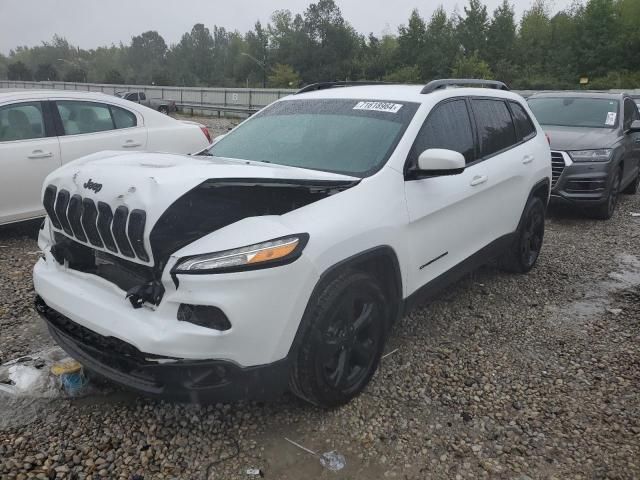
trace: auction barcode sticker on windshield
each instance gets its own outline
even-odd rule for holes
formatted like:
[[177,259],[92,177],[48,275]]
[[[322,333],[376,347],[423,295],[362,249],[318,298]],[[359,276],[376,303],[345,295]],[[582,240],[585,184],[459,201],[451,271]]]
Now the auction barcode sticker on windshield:
[[356,104],[356,106],[352,109],[357,110],[363,110],[384,112],[393,113],[397,113],[401,109],[403,105],[401,104],[382,102],[370,102],[364,101]]
[[617,113],[615,112],[608,112],[607,115],[605,123],[605,125],[610,126],[611,126],[615,125],[617,116]]

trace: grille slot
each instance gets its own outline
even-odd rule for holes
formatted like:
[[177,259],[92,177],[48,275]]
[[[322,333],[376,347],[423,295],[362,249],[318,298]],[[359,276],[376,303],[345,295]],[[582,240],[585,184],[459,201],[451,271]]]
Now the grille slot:
[[118,206],[114,213],[108,204],[101,202],[96,203],[90,198],[84,198],[78,194],[71,196],[69,191],[63,189],[58,192],[56,186],[50,185],[45,188],[43,199],[43,203],[53,227],[64,231],[66,235],[80,242],[99,248],[104,248],[114,253],[118,253],[130,258],[137,258],[145,262],[150,261],[150,256],[145,247],[144,240],[146,221],[146,214],[144,210],[136,209],[129,213],[127,206]]
[[111,226],[113,218],[113,214],[109,205],[103,202],[98,202],[98,217],[97,224],[98,230],[107,249],[113,252],[117,252],[115,241],[111,232]]
[[54,205],[56,200],[57,188],[53,185],[49,185],[45,190],[44,195],[43,202],[46,212],[55,228],[61,229],[62,228],[54,209]]
[[144,261],[148,261],[149,259],[148,255],[144,247],[144,231],[146,220],[146,212],[137,209],[132,211],[129,217],[128,232],[129,239],[137,257]]
[[78,194],[72,196],[69,203],[68,212],[68,220],[74,233],[74,236],[81,241],[86,242],[86,236],[84,232],[81,224],[82,206],[82,197]]
[[55,213],[59,220],[63,230],[70,236],[73,236],[73,232],[69,223],[67,216],[67,208],[69,203],[70,197],[70,193],[66,190],[62,190],[58,193],[57,200],[55,206]]
[[113,220],[112,231],[118,248],[123,255],[133,258],[134,254],[126,234],[126,230],[128,214],[128,208],[124,206],[120,206],[116,208]]
[[564,170],[566,165],[562,153],[558,152],[551,152],[552,168],[552,187],[556,185]]
[[91,244],[101,248],[104,246],[97,228],[97,217],[98,213],[94,202],[90,198],[86,198],[82,201],[83,207],[81,222],[85,232]]

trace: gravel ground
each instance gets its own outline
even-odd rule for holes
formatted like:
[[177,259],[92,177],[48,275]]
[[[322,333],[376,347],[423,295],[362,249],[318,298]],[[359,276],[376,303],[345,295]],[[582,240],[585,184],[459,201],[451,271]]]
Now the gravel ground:
[[[279,402],[207,406],[180,405],[158,402],[98,384],[98,392],[80,399],[14,400],[0,396],[0,479],[73,478],[147,479],[247,479],[246,468],[262,468],[266,478],[283,479],[318,478],[352,479],[379,478],[420,479],[498,478],[524,480],[538,478],[640,478],[640,218],[632,217],[630,212],[640,212],[640,196],[624,196],[615,218],[607,222],[590,220],[564,211],[553,211],[548,220],[544,251],[537,267],[527,276],[507,275],[487,266],[446,290],[437,300],[418,308],[397,325],[387,347],[388,355],[366,392],[350,404],[334,411],[321,411],[286,395]],[[34,226],[0,229],[0,356],[3,361],[37,351],[52,344],[33,310],[30,271],[37,256]],[[285,442],[286,436],[320,453],[336,449],[346,457],[347,467],[336,474],[323,469],[317,459]]]

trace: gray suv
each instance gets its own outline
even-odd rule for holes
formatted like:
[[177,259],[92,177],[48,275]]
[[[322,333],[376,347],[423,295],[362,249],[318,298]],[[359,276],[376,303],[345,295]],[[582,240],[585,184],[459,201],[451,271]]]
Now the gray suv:
[[625,94],[574,92],[537,93],[528,99],[531,109],[549,137],[552,153],[552,185],[551,202],[565,203],[586,208],[595,218],[608,219],[613,215],[620,192],[631,194],[637,193],[640,178],[640,113],[634,100]]

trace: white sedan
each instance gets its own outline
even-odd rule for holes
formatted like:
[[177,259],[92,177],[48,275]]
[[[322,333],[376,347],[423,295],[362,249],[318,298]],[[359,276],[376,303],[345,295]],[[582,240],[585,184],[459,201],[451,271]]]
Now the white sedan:
[[144,106],[101,93],[68,91],[23,90],[0,93],[0,225],[39,217],[45,215],[41,200],[41,190],[43,181],[48,174],[62,165],[89,154],[105,150],[141,150],[185,154],[199,152],[212,142],[206,126],[191,122],[179,121]]

